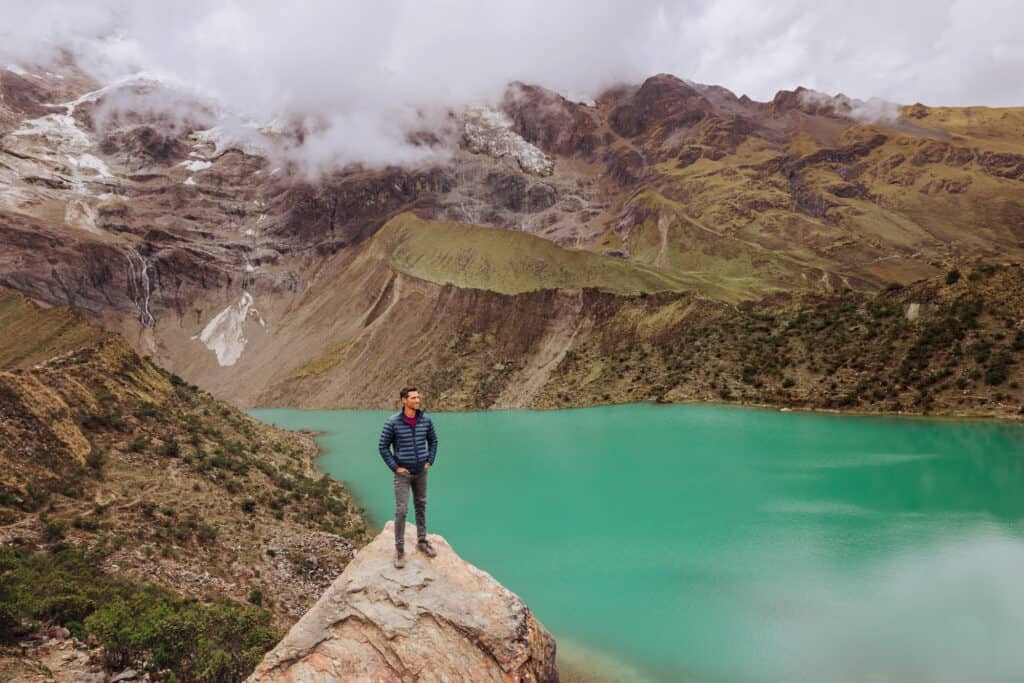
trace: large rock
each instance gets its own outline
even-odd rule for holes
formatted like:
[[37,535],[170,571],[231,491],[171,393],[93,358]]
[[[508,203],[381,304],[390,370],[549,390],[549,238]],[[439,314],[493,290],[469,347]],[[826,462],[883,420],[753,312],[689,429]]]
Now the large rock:
[[393,568],[393,522],[389,522],[375,540],[363,549],[321,598],[264,659],[247,681],[253,683],[265,681],[366,681],[419,681],[528,682],[559,681],[555,661],[556,642],[519,598],[486,573],[460,558],[440,535],[429,536],[438,553],[431,559],[416,550],[415,526],[406,525],[406,566],[402,569]]

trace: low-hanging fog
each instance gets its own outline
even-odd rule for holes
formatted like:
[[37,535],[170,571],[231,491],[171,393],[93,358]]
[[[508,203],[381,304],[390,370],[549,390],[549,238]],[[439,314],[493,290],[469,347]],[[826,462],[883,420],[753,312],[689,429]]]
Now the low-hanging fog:
[[407,133],[450,107],[497,99],[511,79],[540,84],[577,98],[591,96],[615,82],[635,82],[659,72],[723,86],[761,100],[800,85],[831,93],[903,103],[1006,106],[1024,103],[1024,40],[1024,16],[1011,0],[867,0],[854,7],[837,0],[783,0],[766,4],[747,0],[620,1],[420,2],[396,0],[368,3],[315,0],[294,4],[257,0],[182,0],[171,2],[104,0],[88,3],[3,0],[0,15],[0,64],[41,64],[67,53],[103,81],[140,71],[193,88],[235,115],[258,121],[300,122],[315,133],[305,139],[304,154],[316,165],[353,161],[376,163],[414,163],[430,151],[407,143]]

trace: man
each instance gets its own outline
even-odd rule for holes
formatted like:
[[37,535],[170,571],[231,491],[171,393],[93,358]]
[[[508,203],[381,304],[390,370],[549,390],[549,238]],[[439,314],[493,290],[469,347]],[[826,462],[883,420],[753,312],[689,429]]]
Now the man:
[[431,418],[420,409],[420,397],[416,387],[406,386],[399,391],[403,409],[386,420],[379,441],[379,452],[386,465],[394,472],[394,490],[396,505],[394,530],[396,550],[394,564],[396,568],[404,568],[404,532],[407,513],[409,488],[412,487],[418,538],[417,548],[429,557],[436,557],[436,551],[427,539],[426,512],[427,472],[434,462],[437,450],[437,438]]

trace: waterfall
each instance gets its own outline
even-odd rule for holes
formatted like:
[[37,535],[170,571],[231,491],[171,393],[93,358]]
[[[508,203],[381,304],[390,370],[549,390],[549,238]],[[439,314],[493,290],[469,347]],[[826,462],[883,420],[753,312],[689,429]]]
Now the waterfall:
[[[126,255],[128,270],[128,280],[129,295],[138,308],[138,318],[141,324],[149,328],[155,327],[155,319],[149,309],[151,293],[150,268],[153,268],[137,250],[129,246]],[[132,258],[138,259],[138,265]]]

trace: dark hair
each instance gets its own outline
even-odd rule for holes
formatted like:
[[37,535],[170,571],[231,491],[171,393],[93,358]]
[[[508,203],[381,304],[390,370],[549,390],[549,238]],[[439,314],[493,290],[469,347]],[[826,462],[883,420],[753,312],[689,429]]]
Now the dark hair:
[[400,398],[404,399],[407,398],[409,393],[415,391],[419,390],[414,386],[406,386],[401,389],[400,394]]

